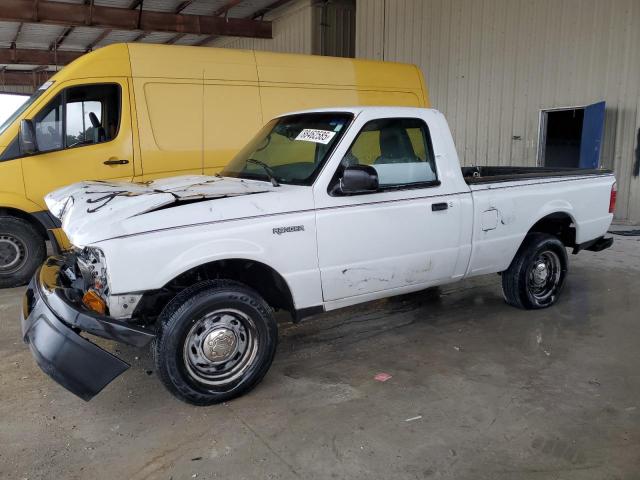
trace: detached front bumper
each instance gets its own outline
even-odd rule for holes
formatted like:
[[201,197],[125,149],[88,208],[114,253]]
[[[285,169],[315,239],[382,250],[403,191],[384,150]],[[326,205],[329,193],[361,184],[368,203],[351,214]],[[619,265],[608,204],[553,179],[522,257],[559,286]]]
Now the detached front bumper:
[[90,400],[115,378],[129,368],[128,364],[80,335],[83,332],[135,346],[145,346],[156,336],[152,331],[104,316],[93,313],[70,299],[69,290],[60,284],[60,270],[64,263],[62,257],[50,257],[36,273],[30,283],[24,297],[21,318],[23,338],[28,345],[40,368],[53,379],[68,390],[86,401]]

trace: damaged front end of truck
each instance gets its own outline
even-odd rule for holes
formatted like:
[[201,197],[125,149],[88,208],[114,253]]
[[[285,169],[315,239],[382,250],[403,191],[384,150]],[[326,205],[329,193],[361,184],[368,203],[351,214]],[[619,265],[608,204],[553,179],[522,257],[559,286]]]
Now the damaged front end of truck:
[[83,251],[50,258],[40,268],[30,283],[24,297],[21,315],[22,330],[24,341],[28,344],[37,363],[43,371],[68,390],[86,401],[90,400],[114,379],[129,368],[129,364],[98,346],[87,337],[94,336],[138,347],[146,346],[155,336],[155,331],[108,316],[100,294],[95,288],[95,284],[101,282],[98,272],[95,276],[90,268],[96,264],[87,264],[87,256],[91,260],[91,252]]

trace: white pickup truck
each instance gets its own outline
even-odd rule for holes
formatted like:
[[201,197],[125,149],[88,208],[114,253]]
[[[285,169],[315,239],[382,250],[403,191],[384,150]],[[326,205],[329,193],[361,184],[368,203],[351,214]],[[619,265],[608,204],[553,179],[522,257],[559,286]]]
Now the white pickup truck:
[[484,274],[501,273],[504,296],[509,305],[527,309],[546,308],[556,301],[568,269],[566,248],[599,251],[612,245],[604,236],[612,220],[616,194],[615,179],[610,171],[499,167],[461,167],[446,120],[437,110],[387,107],[325,109],[288,114],[270,121],[218,176],[179,177],[142,184],[83,182],[52,192],[46,200],[52,214],[59,218],[75,250],[49,259],[35,275],[25,295],[22,319],[23,334],[41,368],[70,391],[88,401],[129,365],[86,339],[92,335],[142,347],[151,342],[158,374],[168,389],[181,399],[201,406],[224,401],[248,391],[264,377],[274,357],[278,337],[273,310],[287,310],[295,321],[312,314]]

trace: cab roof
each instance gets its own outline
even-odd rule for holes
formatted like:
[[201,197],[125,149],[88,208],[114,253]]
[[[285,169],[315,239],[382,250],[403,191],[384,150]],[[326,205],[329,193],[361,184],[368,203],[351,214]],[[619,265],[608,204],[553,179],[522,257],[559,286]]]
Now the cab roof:
[[368,113],[372,116],[378,116],[382,118],[389,116],[400,116],[404,115],[411,116],[415,116],[423,112],[429,112],[441,114],[437,109],[417,107],[395,106],[344,106],[342,107],[333,107],[302,110],[284,113],[276,118],[292,115],[318,113],[350,113],[356,116],[362,113]]

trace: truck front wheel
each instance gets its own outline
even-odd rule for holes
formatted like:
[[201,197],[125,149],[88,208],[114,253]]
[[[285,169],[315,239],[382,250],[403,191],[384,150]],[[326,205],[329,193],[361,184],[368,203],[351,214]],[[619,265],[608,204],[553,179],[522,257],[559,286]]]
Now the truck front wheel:
[[153,349],[157,371],[164,385],[177,397],[187,402],[198,405],[209,405],[226,401],[246,393],[261,381],[273,361],[277,343],[277,326],[270,307],[255,291],[240,283],[224,280],[201,282],[183,291],[166,306],[159,318],[160,328]]
[[549,307],[555,303],[561,290],[566,276],[568,265],[567,253],[564,245],[557,237],[543,233],[534,232],[527,235],[507,270],[502,273],[502,286],[505,299],[508,303],[519,308],[528,309],[537,309]]
[[23,219],[11,216],[3,215],[0,219],[0,288],[8,288],[23,285],[29,281],[36,270],[44,262],[46,255],[46,244],[38,230],[30,223]]

